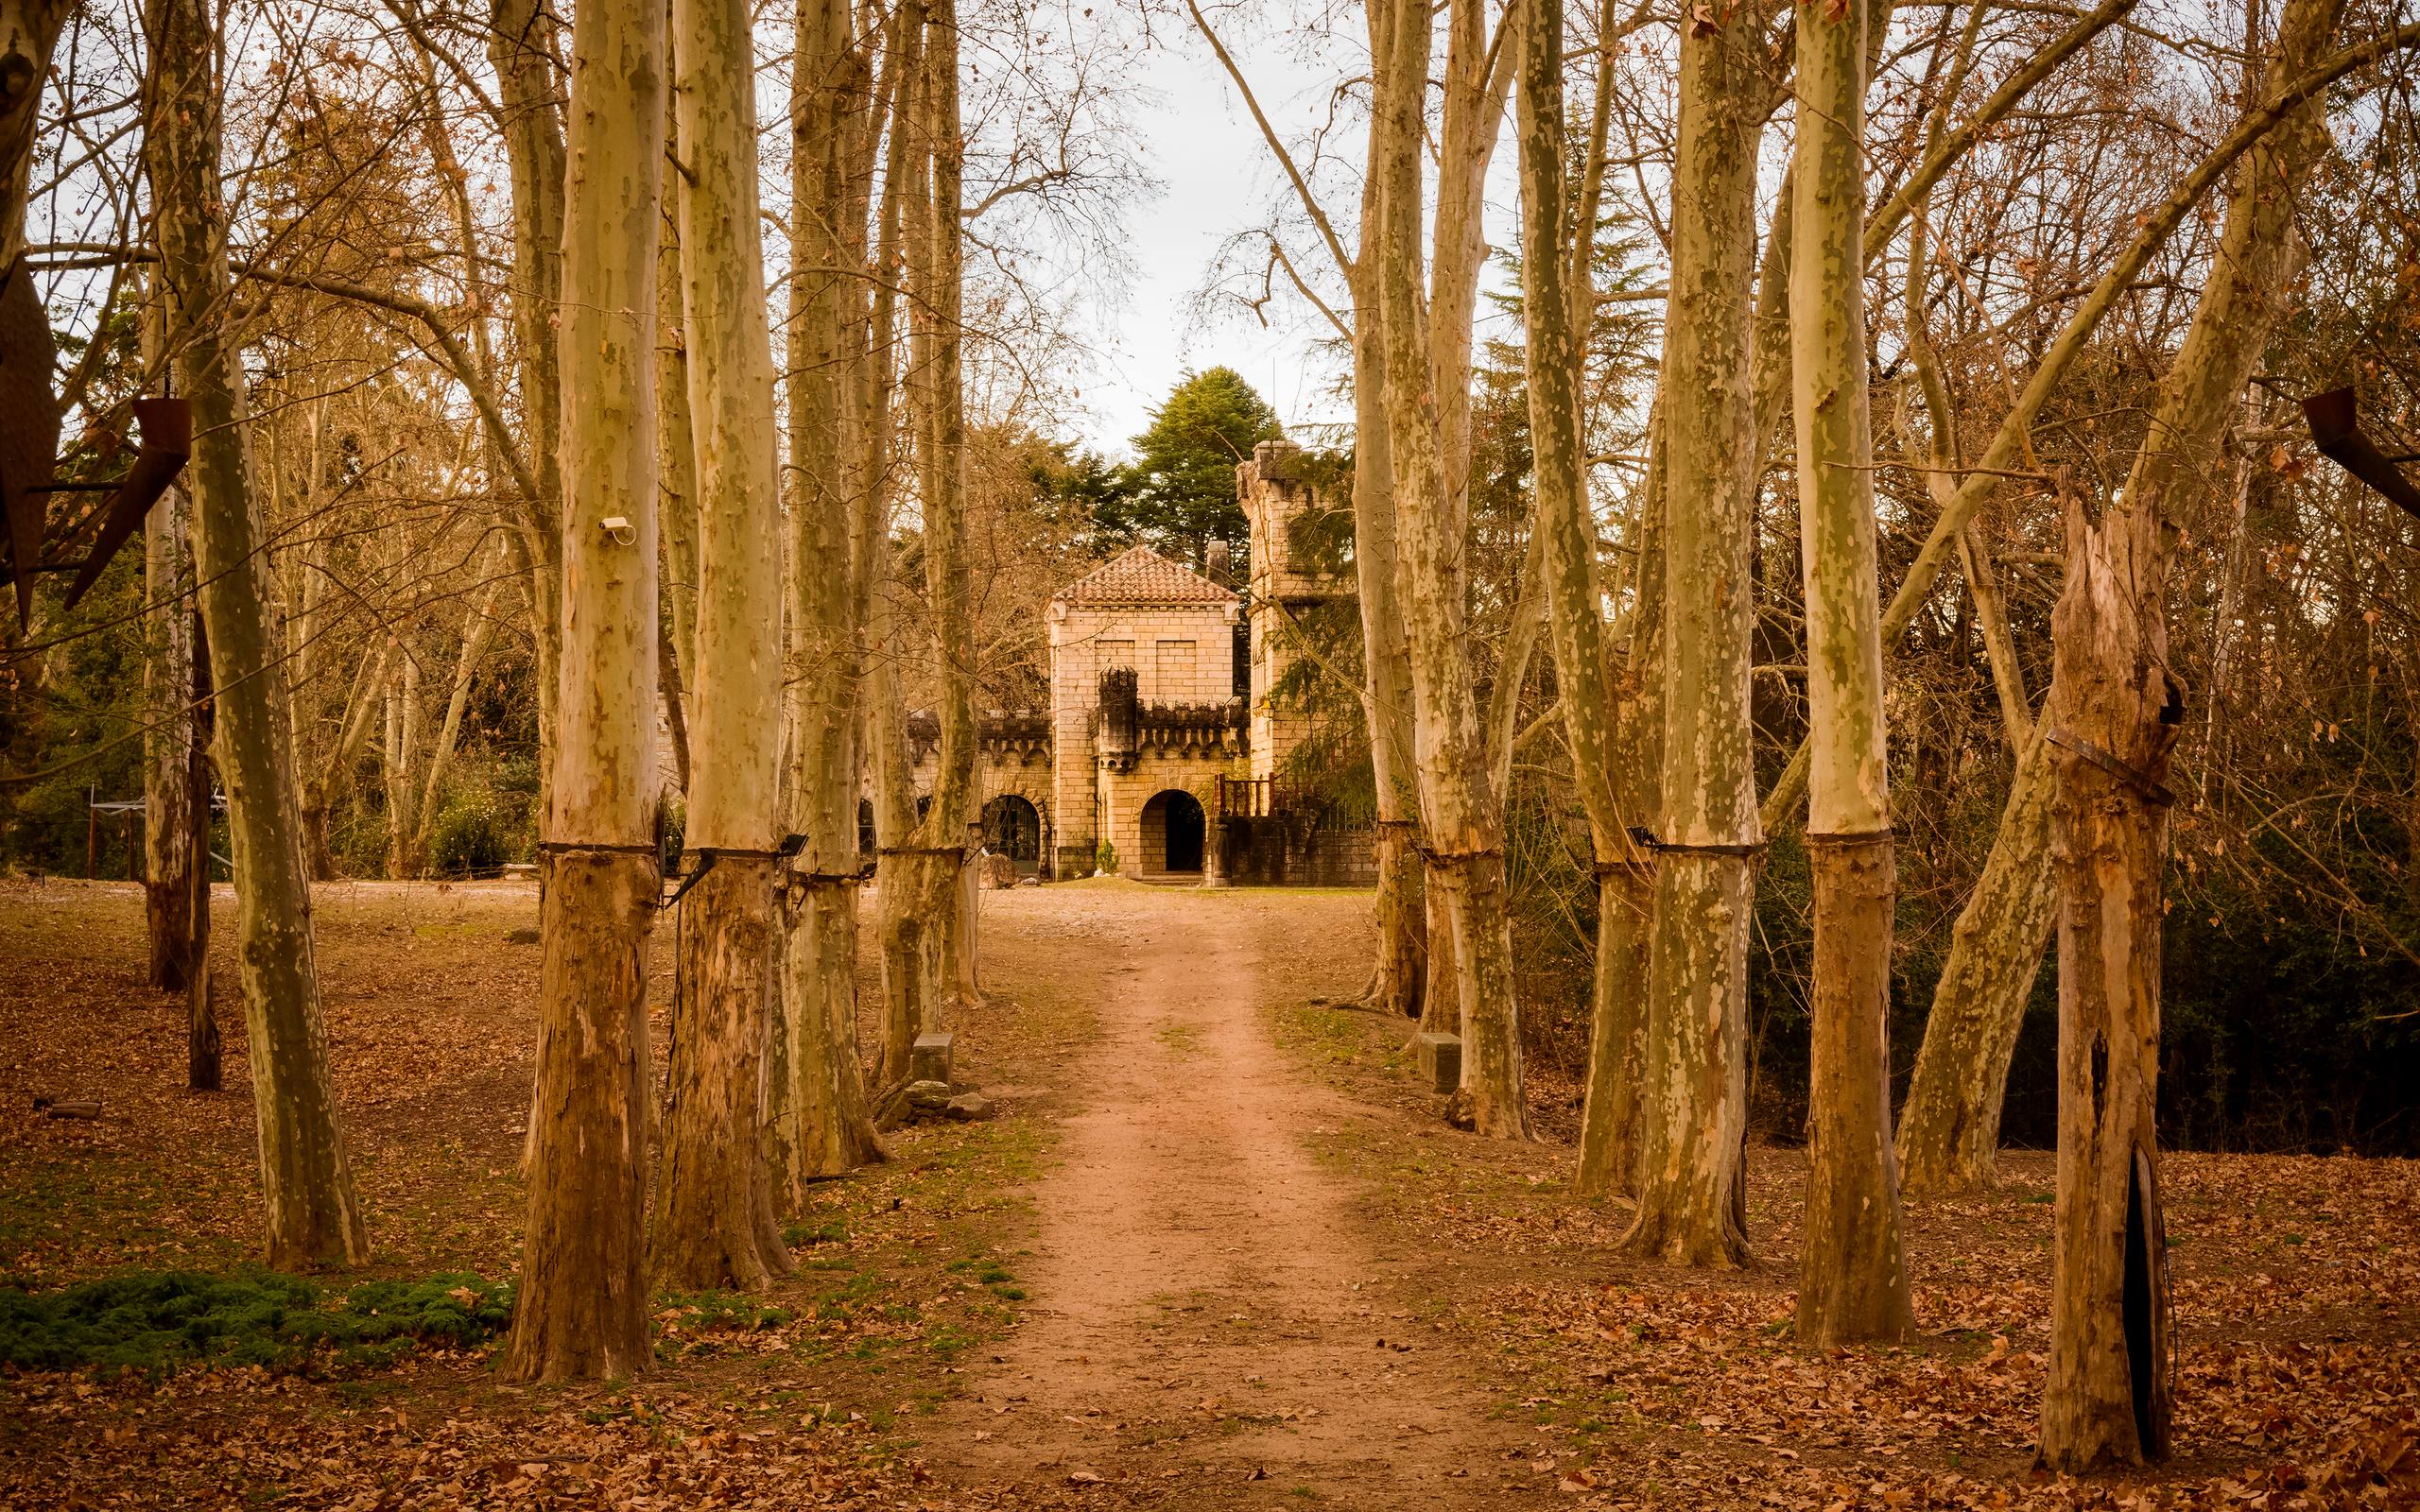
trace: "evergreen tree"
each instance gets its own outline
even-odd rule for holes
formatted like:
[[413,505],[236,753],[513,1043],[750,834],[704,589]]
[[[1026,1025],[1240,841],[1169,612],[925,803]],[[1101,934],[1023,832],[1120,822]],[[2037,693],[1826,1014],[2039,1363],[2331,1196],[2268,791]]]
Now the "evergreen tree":
[[1262,441],[1284,437],[1275,412],[1239,373],[1223,366],[1185,375],[1153,414],[1150,428],[1131,439],[1138,455],[1126,471],[1125,486],[1098,499],[1093,515],[1102,538],[1125,544],[1139,541],[1191,563],[1201,564],[1211,541],[1225,541],[1240,558],[1247,548],[1247,524],[1236,501],[1234,469]]

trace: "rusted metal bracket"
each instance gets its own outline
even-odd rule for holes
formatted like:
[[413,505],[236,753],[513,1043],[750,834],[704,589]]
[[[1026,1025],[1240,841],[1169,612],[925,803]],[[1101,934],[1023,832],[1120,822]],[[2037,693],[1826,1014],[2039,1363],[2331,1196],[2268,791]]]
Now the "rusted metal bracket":
[[2306,398],[2301,404],[2317,449],[2379,494],[2415,517],[2420,517],[2420,490],[2408,479],[2397,465],[2360,432],[2358,423],[2356,391],[2349,386]]

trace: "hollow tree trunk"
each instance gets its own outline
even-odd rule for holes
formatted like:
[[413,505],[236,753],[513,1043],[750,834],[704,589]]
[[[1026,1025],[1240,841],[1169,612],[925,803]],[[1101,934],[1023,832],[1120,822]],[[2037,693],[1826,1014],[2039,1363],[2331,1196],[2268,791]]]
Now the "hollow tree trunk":
[[808,1178],[840,1174],[884,1156],[872,1121],[856,1039],[858,868],[856,724],[862,625],[855,559],[856,514],[875,483],[866,464],[864,398],[866,299],[862,283],[838,270],[865,265],[864,217],[855,180],[873,144],[864,59],[875,39],[852,36],[852,9],[842,0],[813,0],[798,9],[792,94],[792,200],[798,247],[789,327],[788,605],[796,662],[790,713],[788,806],[805,844],[786,876],[779,1081],[783,1161],[790,1202],[802,1203]]
[[151,727],[145,736],[145,891],[150,986],[167,992],[184,992],[191,977],[196,865],[206,865],[206,828],[198,847],[193,807],[197,732],[191,705],[194,695],[194,610],[184,596],[192,591],[188,495],[182,486],[172,486],[155,506],[146,525],[146,596],[155,607],[148,614],[145,680]]
[[268,1218],[267,1260],[279,1268],[361,1263],[370,1254],[336,1104],[320,1010],[284,679],[276,673],[276,633],[268,618],[267,571],[251,488],[244,368],[217,327],[230,284],[219,166],[220,110],[214,61],[220,52],[208,0],[152,0],[144,18],[154,71],[147,161],[156,212],[164,347],[175,352],[179,387],[193,403],[196,444],[185,480],[192,491],[195,570],[212,682],[217,767],[227,786],[243,992]]
[[[563,387],[581,400],[562,413],[563,603],[560,695],[546,837],[551,868],[542,894],[541,1018],[527,1174],[529,1193],[522,1271],[506,1368],[518,1380],[635,1378],[650,1366],[643,1230],[650,1076],[646,987],[648,943],[660,888],[653,718],[657,619],[657,469],[653,382],[656,263],[663,166],[665,12],[660,0],[588,0],[577,10],[559,352]],[[606,531],[609,517],[629,521],[628,531]]]
[[1801,3],[1796,20],[1799,102],[1789,308],[1805,593],[1811,753],[1807,846],[1813,876],[1813,971],[1807,1192],[1796,1322],[1801,1345],[1821,1349],[1852,1341],[1902,1339],[1914,1332],[1892,1137],[1888,1025],[1895,877],[1888,775],[1863,294],[1865,60],[1871,0]]
[[702,868],[681,914],[679,949],[691,997],[674,1024],[670,1101],[649,1250],[652,1277],[660,1287],[757,1289],[792,1267],[774,1215],[765,1091],[767,1040],[775,1010],[777,932],[774,904],[782,676],[780,554],[767,548],[781,530],[773,370],[764,293],[752,40],[747,0],[672,0],[673,48],[682,78],[673,93],[688,170],[677,194],[700,515],[694,775],[686,835]]
[[[2165,610],[2176,514],[2221,483],[2207,465],[2284,306],[2297,253],[2292,204],[2300,180],[2329,146],[2324,117],[2308,104],[2290,112],[2240,165],[2209,275],[2181,350],[2158,387],[2147,438],[2135,456],[2118,504],[2089,523],[2079,501],[2068,502],[2068,576],[2053,615],[2054,673],[2043,720],[2058,785],[2051,841],[2060,886],[2060,1126],[2050,1355],[2043,1399],[2040,1461],[2067,1472],[2165,1457],[2169,1447],[2171,1340],[2155,1131],[2169,754],[2184,719],[2184,689],[2169,666]],[[2282,12],[2265,83],[2273,92],[2306,73],[2329,44],[2341,0],[2291,0]]]
[[1666,341],[1664,730],[1661,795],[1664,826],[1653,911],[1637,1219],[1624,1243],[1633,1252],[1684,1265],[1737,1264],[1749,1255],[1738,1213],[1745,1112],[1745,997],[1755,857],[1760,850],[1749,712],[1752,526],[1755,490],[1749,373],[1755,152],[1765,103],[1761,11],[1754,8],[1685,26],[1681,42],[1679,130],[1672,196],[1672,276]]
[[[1439,259],[1434,328],[1421,279],[1421,108],[1433,40],[1427,7],[1396,0],[1373,9],[1376,101],[1373,129],[1386,138],[1373,155],[1379,166],[1385,216],[1378,256],[1390,442],[1404,549],[1398,574],[1411,659],[1414,743],[1431,895],[1441,899],[1452,931],[1455,994],[1464,1040],[1461,1091],[1475,1129],[1496,1138],[1527,1138],[1529,1124],[1522,1085],[1517,986],[1512,972],[1499,798],[1492,787],[1487,747],[1462,634],[1461,560],[1465,538],[1455,490],[1454,443],[1465,445],[1433,361],[1456,333],[1467,354],[1469,305],[1461,290],[1476,199],[1453,187],[1455,175],[1472,169],[1452,151],[1435,234]],[[1495,99],[1471,88],[1472,75],[1484,73],[1485,39],[1474,5],[1459,0],[1448,9],[1446,142],[1494,141]],[[1455,114],[1455,108],[1487,113],[1487,128]],[[1431,984],[1443,985],[1431,950]]]

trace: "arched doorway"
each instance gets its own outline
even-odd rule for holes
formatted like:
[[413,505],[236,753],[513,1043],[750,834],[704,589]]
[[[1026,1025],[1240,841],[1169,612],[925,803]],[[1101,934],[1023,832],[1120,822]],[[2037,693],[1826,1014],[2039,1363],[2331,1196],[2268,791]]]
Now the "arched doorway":
[[984,845],[993,854],[1006,856],[1014,862],[1020,875],[1032,875],[1038,871],[1041,858],[1041,820],[1035,805],[1020,794],[1000,794],[986,803],[983,812]]
[[1172,873],[1198,873],[1202,869],[1206,818],[1201,801],[1185,791],[1169,789],[1157,794],[1147,802],[1141,814],[1145,866]]

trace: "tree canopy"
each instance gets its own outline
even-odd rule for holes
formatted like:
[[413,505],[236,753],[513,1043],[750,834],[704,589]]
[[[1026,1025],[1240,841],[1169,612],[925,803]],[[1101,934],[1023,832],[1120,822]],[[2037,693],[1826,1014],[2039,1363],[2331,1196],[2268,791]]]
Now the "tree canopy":
[[1260,441],[1282,438],[1284,431],[1273,409],[1239,373],[1221,365],[1198,373],[1187,372],[1152,414],[1151,425],[1131,439],[1137,455],[1119,478],[1120,486],[1098,496],[1094,505],[1095,526],[1105,540],[1122,543],[1141,542],[1199,565],[1212,541],[1226,542],[1240,558],[1247,545],[1247,524],[1236,501],[1234,470]]

